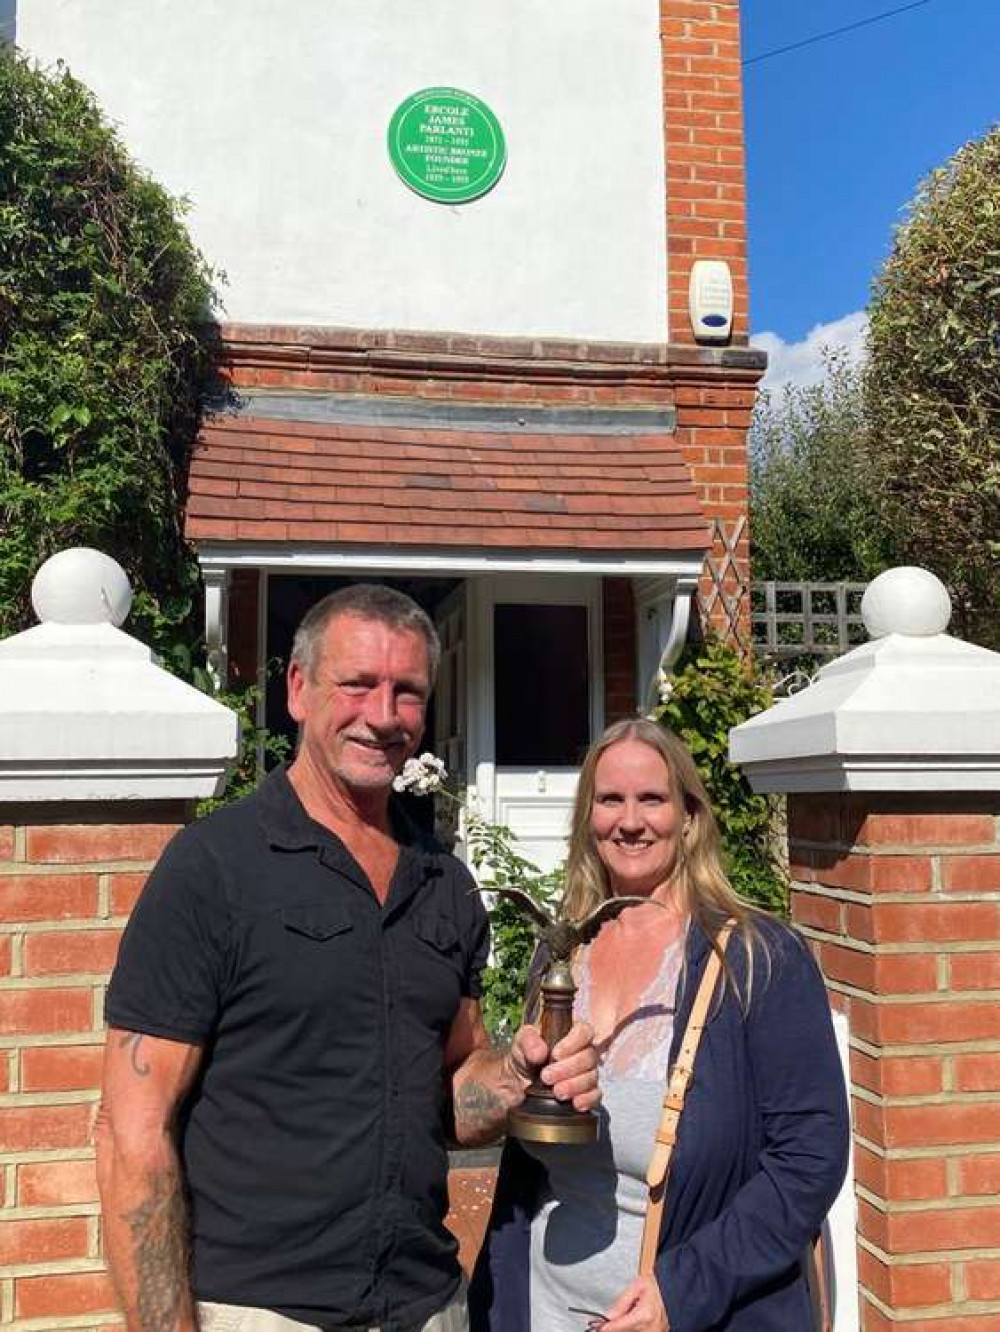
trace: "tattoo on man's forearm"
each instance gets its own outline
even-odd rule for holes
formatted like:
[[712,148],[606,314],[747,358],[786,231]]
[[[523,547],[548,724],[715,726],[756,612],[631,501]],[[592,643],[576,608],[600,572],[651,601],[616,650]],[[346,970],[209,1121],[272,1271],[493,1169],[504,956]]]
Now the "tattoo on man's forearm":
[[473,1080],[465,1080],[454,1094],[454,1117],[457,1128],[467,1134],[488,1131],[495,1131],[504,1118],[505,1108],[503,1100],[492,1088]]
[[184,1309],[189,1290],[187,1251],[187,1219],[180,1181],[174,1170],[160,1170],[149,1176],[150,1191],[144,1202],[124,1216],[132,1235],[134,1263],[137,1281],[137,1310],[141,1332],[171,1332]]
[[145,1077],[150,1073],[149,1064],[140,1057],[140,1048],[143,1038],[141,1033],[130,1032],[123,1035],[119,1042],[119,1048],[123,1049],[131,1047],[131,1066],[137,1076]]

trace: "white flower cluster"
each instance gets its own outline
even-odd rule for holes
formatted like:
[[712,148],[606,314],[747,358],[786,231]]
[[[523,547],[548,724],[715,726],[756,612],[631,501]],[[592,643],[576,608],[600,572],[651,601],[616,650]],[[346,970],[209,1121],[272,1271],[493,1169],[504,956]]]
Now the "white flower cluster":
[[408,792],[420,796],[431,795],[442,787],[447,776],[447,771],[443,761],[427,751],[418,757],[407,759],[402,770],[393,781],[393,789],[398,792]]
[[657,674],[656,681],[656,685],[659,699],[661,704],[666,704],[669,700],[674,690],[674,683],[664,670],[660,669]]

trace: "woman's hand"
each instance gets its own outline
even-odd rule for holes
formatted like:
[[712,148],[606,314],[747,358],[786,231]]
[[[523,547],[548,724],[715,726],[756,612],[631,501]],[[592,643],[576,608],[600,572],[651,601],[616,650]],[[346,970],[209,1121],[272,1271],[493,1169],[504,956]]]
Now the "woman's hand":
[[629,1285],[607,1311],[607,1321],[601,1324],[600,1332],[670,1332],[667,1317],[658,1284],[653,1276],[637,1278]]

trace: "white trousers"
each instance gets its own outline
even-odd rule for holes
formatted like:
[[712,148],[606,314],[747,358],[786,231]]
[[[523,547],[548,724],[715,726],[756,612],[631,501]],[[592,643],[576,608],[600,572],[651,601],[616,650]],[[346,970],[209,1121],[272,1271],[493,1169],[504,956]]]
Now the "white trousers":
[[[268,1310],[206,1302],[200,1302],[198,1308],[201,1332],[325,1332],[322,1328],[301,1323]],[[464,1280],[453,1300],[423,1323],[407,1332],[469,1332],[466,1286]],[[353,1325],[357,1332],[381,1332],[379,1324],[373,1324],[368,1329]]]

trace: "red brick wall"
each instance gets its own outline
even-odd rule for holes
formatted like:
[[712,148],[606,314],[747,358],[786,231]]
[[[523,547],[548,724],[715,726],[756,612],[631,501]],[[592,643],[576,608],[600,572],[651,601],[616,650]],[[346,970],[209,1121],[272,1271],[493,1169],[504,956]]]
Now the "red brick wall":
[[91,1316],[108,1312],[107,1325],[115,1322],[113,1290],[103,1267],[91,1134],[98,1095],[103,1028],[103,996],[122,928],[152,861],[185,818],[185,806],[138,804],[95,807],[0,806],[0,1159],[3,1185],[0,1229],[0,1321],[55,1320],[64,1332],[94,1328]]
[[688,313],[688,285],[691,262],[698,258],[718,258],[729,262],[734,280],[734,335],[746,340],[748,308],[746,251],[745,161],[738,0],[661,0],[667,200],[668,304],[671,343],[693,342]]
[[859,1208],[859,1264],[863,1332],[876,1332],[905,1323],[914,1332],[991,1332],[1000,1326],[1000,985],[1000,796],[935,797],[790,796],[789,828],[794,920],[809,937],[824,971],[834,1006],[847,1013],[851,1032],[851,1082]]
[[599,406],[627,404],[665,405],[667,349],[664,344],[615,343],[470,335],[443,332],[223,324],[220,370],[237,388],[271,388],[418,397],[441,401]]
[[[677,433],[685,458],[696,481],[705,514],[717,529],[709,556],[720,576],[721,589],[730,600],[730,610],[723,596],[715,595],[715,578],[707,564],[698,588],[704,617],[717,632],[737,638],[744,646],[750,642],[750,577],[748,511],[749,499],[749,469],[747,439],[759,371],[730,371],[725,378],[712,368],[694,364],[675,366],[673,378],[678,424]],[[723,533],[733,549],[729,555],[722,539]]]

